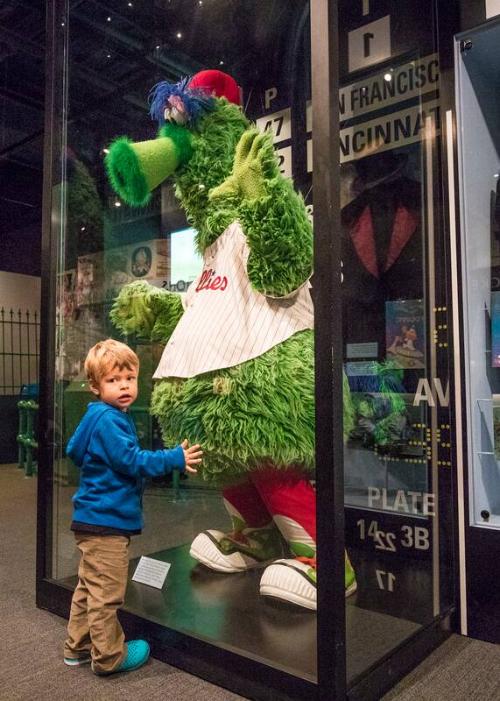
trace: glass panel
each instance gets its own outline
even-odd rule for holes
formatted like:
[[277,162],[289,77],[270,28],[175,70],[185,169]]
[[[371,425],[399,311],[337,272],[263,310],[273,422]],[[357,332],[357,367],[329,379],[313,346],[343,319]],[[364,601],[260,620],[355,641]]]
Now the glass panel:
[[[60,456],[55,467],[54,579],[74,587],[77,559],[71,532],[71,501],[80,475],[63,450],[93,397],[88,390],[83,363],[90,346],[109,336],[127,341],[140,358],[139,394],[130,410],[142,447],[151,451],[187,439],[201,442],[206,454],[201,474],[160,477],[148,482],[144,494],[145,529],[131,544],[132,572],[142,555],[172,564],[162,591],[130,580],[125,608],[150,620],[247,655],[310,680],[316,675],[316,618],[289,604],[296,616],[279,609],[268,594],[291,601],[296,583],[309,582],[301,607],[315,602],[314,542],[315,494],[308,477],[314,458],[312,311],[308,282],[312,264],[312,232],[304,204],[293,193],[289,177],[309,202],[310,192],[306,140],[306,103],[310,95],[309,3],[160,0],[139,2],[82,0],[69,11],[67,140],[63,188],[64,236],[60,248],[57,369],[57,422],[60,432]],[[272,140],[235,148],[248,125],[235,105],[241,96],[231,80],[219,88],[231,103],[211,99],[212,82],[203,101],[194,90],[196,83],[179,84],[183,77],[197,74],[207,66],[228,72],[241,88],[244,112],[263,131],[272,129],[279,165],[264,155],[272,152]],[[265,564],[281,556],[307,558],[294,567],[276,566],[260,584]],[[172,119],[154,142],[157,124],[148,117],[147,92],[160,81],[151,103],[155,117]],[[109,313],[117,298],[120,323],[113,325]],[[306,517],[289,506],[307,503]],[[224,189],[210,199],[208,193],[224,182]],[[181,327],[182,307],[178,293],[187,293]],[[114,190],[107,181],[105,159],[109,165]],[[276,474],[288,475],[277,490]],[[131,141],[109,146],[124,134]],[[291,634],[302,644],[289,646]]]
[[465,321],[466,375],[468,403],[467,422],[468,426],[469,460],[472,476],[470,483],[470,518],[472,524],[489,528],[500,528],[500,480],[498,468],[500,457],[500,196],[500,150],[499,105],[495,95],[500,85],[500,73],[490,67],[496,65],[500,35],[500,25],[496,23],[473,33],[462,41],[457,48],[458,117],[459,127],[460,188],[462,209],[464,312]]
[[357,577],[357,592],[347,600],[348,677],[351,681],[440,613],[450,602],[449,565],[438,562],[450,549],[450,529],[440,532],[438,517],[448,524],[451,499],[449,475],[451,465],[448,372],[448,330],[438,154],[440,149],[439,70],[432,2],[374,3],[368,2],[340,3],[340,157],[343,285],[344,359],[353,411],[352,428],[345,449],[346,544]]

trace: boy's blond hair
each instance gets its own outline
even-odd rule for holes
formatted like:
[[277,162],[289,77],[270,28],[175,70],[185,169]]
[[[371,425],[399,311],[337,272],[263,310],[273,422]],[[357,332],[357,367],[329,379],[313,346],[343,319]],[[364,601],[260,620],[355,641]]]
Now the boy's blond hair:
[[84,366],[88,381],[94,385],[98,385],[103,376],[110,372],[115,368],[121,370],[125,368],[132,370],[138,371],[139,367],[139,360],[135,352],[124,343],[111,339],[107,339],[99,342],[90,349],[87,355]]

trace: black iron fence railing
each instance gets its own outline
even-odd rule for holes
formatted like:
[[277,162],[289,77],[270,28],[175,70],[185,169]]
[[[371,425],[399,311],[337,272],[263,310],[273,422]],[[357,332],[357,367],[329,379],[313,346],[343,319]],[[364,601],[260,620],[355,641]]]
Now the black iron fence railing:
[[2,307],[0,311],[0,396],[11,395],[19,395],[22,385],[37,383],[39,374],[39,333],[40,327],[39,316],[36,311],[7,310]]

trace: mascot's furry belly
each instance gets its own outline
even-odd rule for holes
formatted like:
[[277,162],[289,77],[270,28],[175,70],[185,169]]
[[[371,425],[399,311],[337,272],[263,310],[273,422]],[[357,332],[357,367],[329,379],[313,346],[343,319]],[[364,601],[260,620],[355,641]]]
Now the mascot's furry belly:
[[314,365],[313,332],[309,330],[298,333],[257,358],[233,367],[206,373],[187,379],[171,378],[160,380],[155,386],[152,398],[152,412],[158,419],[166,445],[174,444],[184,437],[203,446],[204,458],[200,471],[204,478],[224,485],[238,479],[245,472],[271,462],[279,468],[297,464],[312,470],[314,462]]
[[[280,469],[296,464],[310,471],[314,466],[314,379],[313,310],[308,281],[288,297],[270,298],[254,290],[247,276],[248,245],[239,223],[234,221],[205,252],[203,272],[191,285],[184,301],[185,311],[166,346],[154,377],[157,381],[152,398],[152,412],[158,419],[164,442],[169,445],[183,438],[203,446],[204,455],[200,473],[206,479],[226,484],[239,479],[243,473],[271,463]],[[346,433],[351,428],[349,407],[344,407],[344,429]],[[347,402],[350,393],[343,392]]]
[[295,463],[312,469],[314,453],[314,408],[313,311],[308,282],[287,297],[275,298],[261,294],[252,287],[247,272],[249,249],[239,222],[233,222],[205,252],[203,269],[199,277],[192,283],[184,300],[185,311],[165,348],[154,377],[157,381],[152,400],[152,411],[158,418],[167,445],[185,437],[204,446],[204,459],[201,471],[205,478],[224,483],[266,462],[285,467]]

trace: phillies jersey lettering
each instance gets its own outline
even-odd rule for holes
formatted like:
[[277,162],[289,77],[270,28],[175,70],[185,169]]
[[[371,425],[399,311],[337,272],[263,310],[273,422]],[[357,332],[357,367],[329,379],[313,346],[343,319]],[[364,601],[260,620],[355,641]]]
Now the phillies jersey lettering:
[[287,297],[270,297],[256,291],[251,285],[247,271],[247,262],[250,252],[245,236],[238,221],[234,221],[204,253],[204,265],[201,274],[190,286],[183,298],[184,312],[164,350],[154,378],[178,377],[187,378],[210,371],[231,367],[259,356],[300,331],[313,328],[313,308],[309,280]]
[[220,290],[222,291],[226,289],[227,285],[227,279],[224,275],[223,277],[216,275],[215,271],[211,269],[204,271],[201,276],[200,280],[195,289],[196,293],[203,289]]

